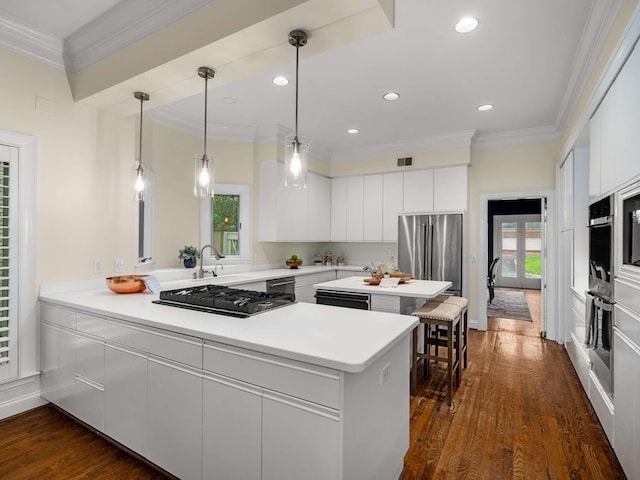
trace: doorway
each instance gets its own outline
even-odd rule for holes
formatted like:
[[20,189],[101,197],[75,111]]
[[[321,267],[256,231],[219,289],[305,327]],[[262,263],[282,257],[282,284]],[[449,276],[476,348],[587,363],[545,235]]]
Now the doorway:
[[[494,217],[498,215],[540,215],[540,257],[539,278],[534,279],[539,292],[540,323],[538,333],[546,338],[557,340],[558,331],[557,320],[554,314],[555,296],[555,277],[548,272],[554,272],[555,260],[554,249],[549,249],[549,242],[554,242],[555,234],[554,224],[555,192],[551,190],[538,190],[540,191],[503,192],[481,193],[479,197],[479,223],[477,283],[477,321],[470,324],[481,330],[486,330],[488,326],[487,310],[489,297],[489,291],[487,287],[487,277],[491,261],[498,256],[499,249],[495,247]],[[526,267],[526,249],[525,258],[515,262]],[[527,278],[526,270],[522,277]],[[516,226],[514,236],[518,235]]]

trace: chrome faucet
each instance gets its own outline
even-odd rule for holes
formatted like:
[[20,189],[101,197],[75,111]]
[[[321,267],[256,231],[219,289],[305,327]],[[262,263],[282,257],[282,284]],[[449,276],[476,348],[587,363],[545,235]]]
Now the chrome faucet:
[[[216,247],[210,244],[207,244],[201,248],[200,253],[200,264],[199,268],[195,273],[195,278],[200,279],[204,278],[205,271],[203,267],[204,257],[203,253],[206,248],[210,248],[215,259],[219,260],[226,257],[220,254],[216,248]],[[217,276],[214,265],[214,269],[210,273],[215,277]]]

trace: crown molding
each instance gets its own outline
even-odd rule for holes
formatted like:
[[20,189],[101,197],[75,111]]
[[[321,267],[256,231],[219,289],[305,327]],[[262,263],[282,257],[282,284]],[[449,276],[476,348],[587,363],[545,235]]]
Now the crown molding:
[[368,147],[333,152],[331,156],[331,162],[335,163],[372,158],[401,155],[411,155],[417,152],[442,149],[464,147],[470,147],[473,139],[476,134],[476,130],[468,130],[460,132],[435,136],[416,138],[376,145]]
[[13,20],[0,16],[0,45],[28,56],[60,68],[64,68],[63,51],[63,42],[51,36],[43,34],[28,28],[21,24]]
[[573,63],[555,123],[555,129],[561,132],[565,130],[582,94],[590,74],[593,70],[606,40],[616,19],[622,5],[623,0],[606,0],[604,1],[593,1],[592,5]]
[[559,140],[562,134],[556,130],[553,126],[540,127],[503,132],[490,134],[479,135],[473,140],[472,148],[477,149],[499,148],[520,145],[528,144],[545,143]]
[[[159,109],[152,109],[147,112],[148,116],[156,123],[161,124],[168,127],[177,129],[189,134],[202,137],[203,133],[203,125],[202,118],[197,118],[183,113],[170,107],[166,106]],[[233,140],[245,142],[255,142],[257,127],[242,125],[227,124],[207,122],[207,138],[213,138],[223,140]]]
[[209,3],[214,0],[182,0],[178,1],[168,0],[128,0],[117,4],[112,8],[65,39],[64,44],[64,59],[67,70],[71,72],[77,72],[101,60],[162,28],[169,25]]

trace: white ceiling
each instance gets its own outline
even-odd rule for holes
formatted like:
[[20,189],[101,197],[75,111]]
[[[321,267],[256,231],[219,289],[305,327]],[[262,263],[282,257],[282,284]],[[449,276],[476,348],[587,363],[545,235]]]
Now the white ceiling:
[[[476,144],[508,143],[557,139],[564,128],[619,6],[620,0],[539,0],[533,1],[473,0],[396,0],[395,28],[310,57],[305,56],[305,46],[300,51],[300,109],[299,132],[334,159],[356,158],[375,151],[410,155],[416,145],[441,143],[461,133],[477,132]],[[276,69],[236,81],[214,85],[209,92],[209,118],[214,134],[240,138],[252,135],[258,127],[278,125],[294,129],[294,81],[286,87],[275,87],[271,82],[273,75],[284,74],[293,80],[295,49],[291,47],[291,62]],[[64,39],[115,5],[144,0],[58,0],[1,0],[0,15],[51,36]],[[203,95],[199,94],[154,109],[155,118],[170,119],[200,132],[203,119]],[[465,35],[456,34],[452,25],[465,14],[477,17],[481,23],[476,31]],[[400,92],[400,99],[395,102],[383,101],[382,94],[391,90]],[[477,112],[476,106],[490,102],[496,107],[488,112]],[[346,128],[359,128],[360,134],[348,135]],[[234,104],[225,103],[224,98],[235,98]],[[283,32],[282,43],[286,44],[288,32]]]

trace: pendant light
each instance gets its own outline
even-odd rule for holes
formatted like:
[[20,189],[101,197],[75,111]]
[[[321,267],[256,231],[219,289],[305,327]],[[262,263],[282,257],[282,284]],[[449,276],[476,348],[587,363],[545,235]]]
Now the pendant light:
[[194,195],[198,197],[210,197],[214,196],[213,187],[214,180],[213,175],[213,159],[209,158],[206,153],[207,143],[207,118],[208,96],[208,87],[207,89],[208,80],[214,78],[215,73],[214,70],[208,67],[200,67],[198,70],[198,75],[205,80],[204,121],[203,154],[195,156],[195,162]]
[[295,94],[295,131],[293,136],[287,136],[285,140],[286,144],[285,163],[285,187],[298,188],[306,188],[307,172],[307,154],[308,146],[306,143],[306,138],[298,135],[298,96],[299,84],[298,80],[299,60],[299,48],[307,44],[308,37],[307,33],[302,30],[294,30],[289,33],[288,42],[296,48]]
[[143,200],[145,184],[144,179],[144,170],[142,164],[142,130],[143,108],[143,102],[149,100],[149,94],[142,92],[135,92],[134,97],[140,101],[140,117],[139,140],[139,148],[138,165],[136,171],[136,178],[134,187],[137,195],[138,200]]

